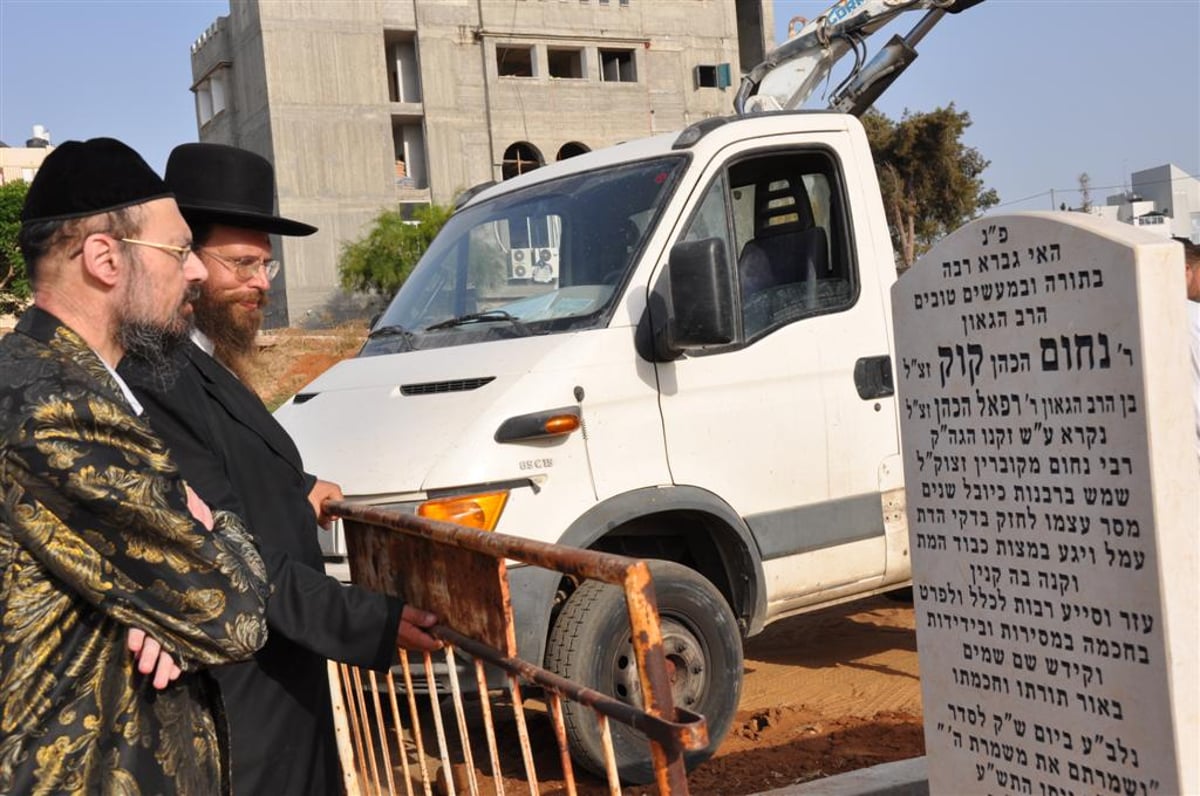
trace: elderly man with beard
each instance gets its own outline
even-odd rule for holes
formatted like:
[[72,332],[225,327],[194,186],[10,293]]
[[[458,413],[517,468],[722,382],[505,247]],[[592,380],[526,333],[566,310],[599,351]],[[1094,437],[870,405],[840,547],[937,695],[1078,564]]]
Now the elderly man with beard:
[[264,566],[237,516],[209,509],[183,481],[162,441],[139,415],[141,408],[115,370],[119,363],[139,357],[161,372],[171,345],[187,339],[189,290],[205,278],[207,269],[191,250],[191,235],[166,185],[131,148],[113,139],[65,142],[47,157],[28,191],[18,238],[36,298],[13,332],[0,340],[0,629],[0,793],[229,793],[224,726],[217,690],[202,667],[247,659],[266,640]]
[[248,793],[325,794],[341,792],[326,658],[385,671],[397,661],[398,649],[435,650],[441,644],[425,632],[437,619],[396,599],[342,584],[325,574],[318,538],[322,500],[342,496],[338,487],[308,474],[292,441],[248,385],[253,372],[256,341],[269,286],[280,265],[273,259],[270,234],[309,235],[316,228],[274,215],[274,177],[270,162],[248,151],[215,144],[183,144],[171,152],[165,176],[193,232],[196,251],[210,272],[195,305],[197,331],[183,352],[180,372],[173,382],[164,382],[142,367],[126,373],[152,424],[164,438],[201,497],[213,506],[243,514],[264,556],[273,590],[266,609],[271,638],[251,663],[221,668],[217,673],[229,711],[234,781]]

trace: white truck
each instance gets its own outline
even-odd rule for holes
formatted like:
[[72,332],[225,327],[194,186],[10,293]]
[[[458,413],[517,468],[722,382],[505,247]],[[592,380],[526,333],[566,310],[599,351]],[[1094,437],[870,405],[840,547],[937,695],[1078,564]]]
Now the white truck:
[[[960,10],[980,0],[844,0],[807,26],[742,83],[736,118],[711,118],[677,133],[630,142],[560,162],[471,194],[459,206],[375,326],[359,355],[330,369],[277,411],[313,471],[340,483],[350,499],[547,541],[652,559],[675,703],[707,716],[711,745],[688,762],[704,760],[725,737],[737,708],[742,674],[742,640],[779,618],[906,586],[910,567],[893,371],[889,290],[897,272],[868,140],[853,112],[751,112],[798,105],[843,53],[861,51],[861,38],[903,10],[927,11],[907,39],[895,39],[871,65],[859,61],[832,104],[859,113],[913,56],[911,45],[946,11]],[[595,583],[574,584],[544,570],[526,566],[510,571],[520,656],[609,694],[636,701],[639,689],[620,591]],[[602,772],[603,752],[594,720],[567,711],[571,746],[579,763]],[[646,782],[651,775],[644,744],[621,726],[613,737],[623,779]]]

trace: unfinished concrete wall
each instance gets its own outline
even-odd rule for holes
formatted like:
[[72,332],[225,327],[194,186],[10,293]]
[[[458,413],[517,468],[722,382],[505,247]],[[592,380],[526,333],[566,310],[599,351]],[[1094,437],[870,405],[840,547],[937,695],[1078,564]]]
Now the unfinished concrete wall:
[[[225,110],[200,123],[200,139],[242,146],[267,156],[275,165],[280,213],[319,226],[316,236],[275,241],[285,267],[272,289],[271,325],[320,325],[361,309],[362,299],[343,295],[337,285],[336,260],[342,244],[360,237],[379,210],[408,203],[450,203],[461,190],[503,176],[506,150],[518,143],[527,145],[548,163],[565,150],[595,149],[648,134],[673,130],[709,116],[730,114],[739,76],[739,39],[768,45],[771,26],[770,0],[698,3],[692,0],[364,0],[333,3],[320,0],[231,0],[231,10],[192,48],[194,91],[211,75],[221,74],[228,90]],[[411,46],[419,82],[418,91],[396,91],[395,44]],[[525,53],[529,65],[524,74],[507,74],[497,57],[506,50]],[[729,63],[730,86],[710,86],[713,69]],[[699,83],[697,65],[708,69]]]

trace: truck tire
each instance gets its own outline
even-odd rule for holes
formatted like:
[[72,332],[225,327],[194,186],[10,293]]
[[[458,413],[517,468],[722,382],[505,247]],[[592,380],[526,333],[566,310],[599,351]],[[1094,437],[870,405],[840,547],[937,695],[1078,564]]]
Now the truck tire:
[[[712,756],[729,730],[739,702],[743,671],[741,638],[735,618],[723,596],[707,579],[689,568],[667,561],[651,561],[674,704],[705,716],[710,740],[706,748],[686,754],[686,766],[690,770]],[[628,614],[622,590],[596,581],[586,581],[568,599],[554,625],[547,648],[546,669],[641,708],[641,690],[629,630]],[[603,746],[595,712],[585,705],[564,700],[563,708],[572,758],[582,767],[602,777],[605,771]],[[625,784],[645,784],[655,780],[647,737],[622,723],[609,721],[619,777]]]

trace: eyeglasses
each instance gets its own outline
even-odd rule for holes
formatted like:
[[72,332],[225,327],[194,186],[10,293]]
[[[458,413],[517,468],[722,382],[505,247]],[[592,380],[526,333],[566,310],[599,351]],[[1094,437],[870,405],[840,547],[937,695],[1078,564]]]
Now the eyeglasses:
[[119,240],[124,243],[149,247],[161,250],[173,255],[177,258],[181,267],[185,264],[188,257],[194,250],[191,244],[184,246],[176,246],[167,244],[152,242],[137,239],[123,238]]
[[196,253],[207,255],[215,259],[234,272],[240,281],[248,281],[256,276],[261,270],[269,282],[278,274],[281,265],[279,261],[274,259],[261,259],[249,256],[234,258],[228,257],[209,250],[199,249]]

